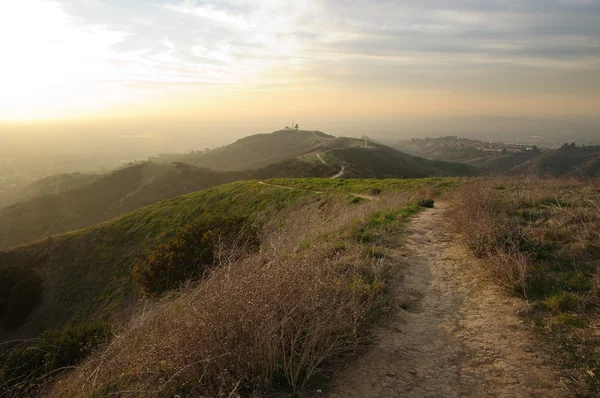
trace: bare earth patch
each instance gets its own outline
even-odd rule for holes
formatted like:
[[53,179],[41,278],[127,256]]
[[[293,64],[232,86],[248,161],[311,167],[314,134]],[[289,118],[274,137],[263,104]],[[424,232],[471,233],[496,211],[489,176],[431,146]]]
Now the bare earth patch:
[[484,275],[477,263],[457,241],[458,237],[446,229],[440,206],[436,203],[437,208],[422,212],[406,227],[405,246],[397,255],[402,266],[393,289],[393,312],[388,323],[375,329],[375,342],[363,356],[351,363],[334,378],[326,392],[329,397],[572,397],[561,379],[556,360],[541,352],[517,314],[523,307],[523,301],[508,296]]

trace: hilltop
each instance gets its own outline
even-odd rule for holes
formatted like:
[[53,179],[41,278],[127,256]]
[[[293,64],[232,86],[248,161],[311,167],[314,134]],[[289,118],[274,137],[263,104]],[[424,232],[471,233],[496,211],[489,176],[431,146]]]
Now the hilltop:
[[[0,210],[0,249],[30,243],[36,240],[89,226],[160,201],[214,186],[242,180],[292,177],[297,178],[321,177],[340,178],[416,178],[436,176],[468,176],[477,174],[477,169],[467,165],[438,161],[432,161],[402,153],[392,148],[358,139],[343,137],[336,138],[320,132],[310,131],[285,130],[248,137],[222,148],[202,154],[195,153],[170,157],[161,157],[156,160],[172,159],[172,163],[144,162],[127,165],[109,174],[87,178],[83,176],[74,177],[58,176],[48,181],[76,181],[69,185],[72,189],[34,197]],[[265,165],[257,169],[236,170],[243,165]],[[199,167],[214,163],[214,168]],[[182,161],[189,161],[197,163],[192,165]]]
[[158,156],[152,159],[161,162],[181,162],[196,166],[226,171],[238,171],[259,168],[303,155],[318,146],[326,143],[335,139],[335,137],[316,131],[311,131],[289,129],[277,131],[269,134],[257,134],[240,139],[234,143],[213,150],[191,152],[187,154],[167,154]]

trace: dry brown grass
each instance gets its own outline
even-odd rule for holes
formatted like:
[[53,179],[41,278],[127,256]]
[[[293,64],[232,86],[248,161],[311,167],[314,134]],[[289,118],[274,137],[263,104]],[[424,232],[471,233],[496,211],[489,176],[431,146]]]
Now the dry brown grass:
[[464,235],[467,244],[474,254],[482,258],[493,275],[512,291],[525,296],[533,304],[528,320],[562,350],[561,361],[572,371],[572,376],[582,382],[582,395],[600,393],[600,331],[599,327],[600,281],[600,180],[553,179],[534,177],[513,177],[480,179],[460,189],[453,198],[454,206],[448,214],[453,226]]
[[240,257],[236,247],[222,245],[217,256],[224,262],[205,280],[157,303],[151,303],[123,328],[106,348],[94,355],[79,368],[59,381],[48,395],[55,397],[88,396],[173,396],[177,394],[197,396],[256,396],[275,389],[299,390],[306,387],[316,378],[333,370],[359,347],[367,335],[368,327],[384,304],[388,270],[385,257],[373,256],[352,237],[352,227],[375,211],[398,208],[408,203],[408,196],[391,195],[376,201],[354,204],[347,198],[336,199],[326,198],[316,203],[306,202],[276,215],[265,227],[261,252]]

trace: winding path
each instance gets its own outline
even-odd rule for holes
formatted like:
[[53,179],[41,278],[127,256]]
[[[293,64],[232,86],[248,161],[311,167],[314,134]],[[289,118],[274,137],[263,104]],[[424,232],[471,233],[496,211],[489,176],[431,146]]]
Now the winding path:
[[[337,179],[342,177],[345,173],[345,167],[343,166],[341,166],[340,172],[339,172],[335,175],[329,178],[332,179]],[[324,164],[329,164],[322,158],[320,153],[317,153],[316,155],[319,160]]]
[[333,379],[324,395],[331,398],[352,397],[415,397],[571,397],[551,358],[541,353],[517,314],[522,309],[523,301],[509,297],[485,276],[478,265],[456,241],[457,237],[446,229],[440,209],[425,211],[416,216],[408,227],[402,241],[406,245],[394,255],[401,266],[397,273],[397,279],[393,286],[393,311],[387,324],[375,330],[375,341],[363,356],[352,362]]

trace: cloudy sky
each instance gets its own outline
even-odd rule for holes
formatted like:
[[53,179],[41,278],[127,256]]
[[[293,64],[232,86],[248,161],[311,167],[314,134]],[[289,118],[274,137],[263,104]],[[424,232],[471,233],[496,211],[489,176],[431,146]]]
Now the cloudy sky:
[[600,0],[430,0],[408,1],[376,0],[162,0],[1,0],[0,5],[0,120],[38,120],[89,117],[164,115],[219,119],[270,115],[284,118],[373,117],[396,115],[465,115],[490,114],[599,116],[600,110]]

